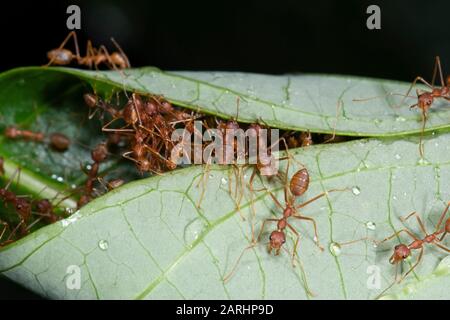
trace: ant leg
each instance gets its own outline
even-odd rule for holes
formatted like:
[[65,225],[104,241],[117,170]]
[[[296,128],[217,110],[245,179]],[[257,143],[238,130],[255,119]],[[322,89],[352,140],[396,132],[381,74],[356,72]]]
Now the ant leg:
[[413,271],[420,262],[422,258],[424,250],[423,247],[420,250],[419,257],[418,257],[416,262],[405,274],[400,280],[399,283],[404,280],[407,276],[409,274]]
[[416,236],[409,230],[405,228],[396,232],[390,236],[386,238],[379,242],[376,242],[377,245],[381,245],[380,244],[390,240],[397,236],[403,232],[407,233],[411,238],[415,240],[419,240],[417,236]]
[[438,243],[434,242],[432,244],[436,245],[438,247],[447,252],[450,252],[450,249],[447,247]]
[[419,150],[421,158],[423,158],[424,154],[424,149],[423,140],[424,132],[426,124],[427,118],[427,114],[425,110],[422,110],[422,114],[421,112],[422,118],[422,127],[421,134],[419,140]]
[[313,202],[326,195],[328,195],[328,193],[335,192],[339,192],[346,191],[350,190],[347,188],[343,188],[345,189],[331,189],[324,192],[302,203],[295,207],[295,209],[299,209],[304,207]]
[[437,73],[438,70],[439,72],[439,74],[441,83],[441,87],[445,87],[445,84],[443,76],[441,64],[439,55],[435,57],[435,62],[433,74],[432,80],[431,84],[434,89],[434,83]]
[[301,220],[305,220],[309,221],[313,224],[315,237],[314,241],[321,251],[325,250],[324,249],[320,244],[317,229],[317,225],[315,219],[297,214],[293,214],[292,217]]
[[419,224],[421,230],[425,235],[429,235],[428,234],[424,225],[419,215],[415,211],[411,213],[406,217],[405,218],[401,217],[400,219],[401,221],[405,221],[409,219],[411,216],[415,216]]
[[296,238],[296,239],[292,253],[292,264],[294,268],[295,266],[295,258],[297,255],[297,249],[299,241],[299,235],[297,231],[288,223],[287,224],[287,225],[291,231],[295,234]]
[[284,210],[284,208],[278,200],[271,191],[270,192],[267,188],[263,188],[261,189],[254,189],[254,191],[266,191],[271,197],[275,203],[278,207]]
[[116,48],[119,50],[120,54],[124,57],[126,64],[126,68],[131,68],[131,65],[127,56],[118,43],[114,38],[111,38],[111,40]]
[[382,295],[392,287],[394,286],[397,281],[399,267],[399,263],[396,263],[395,268],[395,272],[394,281],[385,289],[379,294],[375,297],[375,299],[379,299]]
[[[435,233],[438,232],[439,229],[448,211],[450,206],[450,202],[448,202],[447,205],[442,213],[437,225],[436,224]],[[442,241],[442,237],[441,240],[439,241]]]
[[120,118],[116,118],[114,119],[113,119],[107,123],[102,127],[102,131],[109,132],[135,132],[135,130],[133,129],[125,129],[125,127],[120,129],[110,128],[107,127],[112,124],[115,121],[119,119]]
[[[237,260],[232,269],[228,274],[223,280],[225,282],[227,282],[231,277],[234,273],[241,259],[247,250],[248,250],[256,246],[257,242],[254,242],[244,249]],[[257,239],[258,242],[260,238],[260,237],[263,232],[266,222],[278,221],[278,219],[266,219],[264,221],[258,236]]]
[[336,135],[336,128],[338,120],[339,114],[339,112],[342,106],[343,106],[343,102],[342,98],[339,98],[337,104],[336,113],[336,117],[334,126],[332,136],[323,142],[323,143],[327,143],[332,141],[335,139]]
[[229,281],[229,280],[235,272],[236,269],[240,261],[246,252],[250,249],[256,246],[257,243],[255,242],[244,248],[234,265],[231,271],[223,278],[223,282],[225,283]]

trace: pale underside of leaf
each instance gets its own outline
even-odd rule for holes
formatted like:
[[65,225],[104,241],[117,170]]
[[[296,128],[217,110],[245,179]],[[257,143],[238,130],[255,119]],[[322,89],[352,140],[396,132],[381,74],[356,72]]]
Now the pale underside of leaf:
[[[395,94],[406,94],[410,84],[394,81],[344,76],[298,74],[300,75],[267,75],[232,72],[164,72],[155,68],[130,69],[119,72],[115,71],[88,71],[66,68],[26,68],[11,71],[9,75],[22,72],[60,72],[77,76],[92,83],[95,89],[103,82],[113,86],[117,89],[125,89],[138,92],[164,95],[170,101],[194,110],[230,118],[238,117],[240,121],[251,123],[257,121],[278,128],[347,135],[358,136],[395,136],[421,132],[421,112],[407,108],[417,102],[414,92],[401,104],[403,97]],[[450,125],[450,105],[437,99],[430,111],[426,131],[447,129]],[[239,97],[239,113],[237,109],[237,101]],[[364,101],[353,101],[356,99],[367,99]]]
[[[250,241],[252,220],[259,231],[263,219],[280,217],[281,212],[264,192],[256,193],[252,204],[248,190],[241,204],[241,212],[248,219],[243,222],[229,193],[229,184],[235,185],[236,179],[228,167],[214,167],[208,175],[207,191],[200,210],[195,206],[201,189],[197,185],[204,169],[199,166],[178,170],[162,176],[137,181],[113,191],[89,204],[69,219],[44,228],[0,251],[0,267],[2,274],[46,297],[52,298],[145,299],[313,299],[347,298],[352,299],[373,299],[394,280],[394,267],[387,262],[398,238],[375,248],[370,240],[342,247],[340,255],[334,256],[328,249],[332,243],[340,243],[366,237],[379,240],[406,226],[421,235],[415,220],[401,222],[399,218],[413,211],[420,213],[428,229],[432,230],[450,196],[450,163],[447,156],[450,149],[450,134],[440,134],[427,138],[425,145],[427,161],[419,161],[416,139],[396,141],[390,140],[364,140],[332,145],[325,145],[292,151],[295,158],[307,167],[311,175],[310,190],[297,201],[303,201],[331,188],[349,188],[354,191],[332,193],[303,209],[301,213],[317,220],[320,241],[326,250],[322,253],[313,241],[313,227],[307,222],[292,222],[300,234],[299,257],[303,267],[292,267],[290,256],[283,250],[279,256],[268,255],[266,247],[269,233],[275,228],[270,223],[258,245],[247,251],[227,284],[222,280],[232,268],[237,258]],[[446,254],[427,246],[422,263],[403,283],[392,288],[392,292],[429,276]],[[70,290],[66,283],[72,279],[67,268],[73,264],[81,268],[81,286],[79,290]],[[374,266],[380,270],[381,282],[379,289],[368,286],[369,272]],[[435,284],[427,297],[448,297],[448,287]],[[267,183],[282,201],[281,183]],[[294,237],[292,232],[288,232],[287,250],[292,251]],[[290,174],[300,167],[291,163]],[[415,260],[403,264],[404,272]],[[401,240],[407,244],[411,239],[401,236]],[[246,173],[247,182],[251,172],[250,168]],[[252,218],[252,206],[257,214]]]

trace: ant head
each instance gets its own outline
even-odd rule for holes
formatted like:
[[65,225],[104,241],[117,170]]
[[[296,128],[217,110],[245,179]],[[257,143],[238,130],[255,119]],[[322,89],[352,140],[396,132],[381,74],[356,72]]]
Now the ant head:
[[432,104],[434,100],[432,93],[428,92],[427,92],[420,94],[418,97],[418,104],[419,108],[425,111],[427,111],[430,107]]
[[227,130],[235,131],[239,129],[240,127],[238,123],[234,120],[229,120],[231,121],[227,121],[226,126],[225,126]]
[[41,199],[43,200],[39,200],[36,204],[36,207],[39,213],[48,213],[52,210],[52,206],[51,202],[47,199]]
[[139,166],[139,170],[143,172],[151,171],[152,168],[151,163],[151,162],[146,159],[145,159],[141,161],[140,161],[138,165]]
[[392,264],[398,263],[398,262],[403,260],[410,256],[410,249],[404,244],[399,244],[394,247],[394,252],[389,261]]
[[13,126],[8,126],[5,130],[5,132],[4,133],[7,138],[12,138],[12,139],[16,138],[19,133],[17,128]]
[[155,115],[158,111],[158,107],[157,104],[154,99],[150,99],[144,103],[144,109],[146,114],[151,116]]
[[31,207],[30,203],[26,200],[21,198],[17,198],[16,202],[15,207],[18,213],[24,220],[28,220],[31,214]]
[[47,54],[48,59],[54,63],[54,64],[61,65],[65,65],[70,64],[74,56],[72,52],[70,50],[64,49],[56,49],[49,51]]
[[98,98],[95,94],[87,93],[83,95],[84,100],[86,104],[90,108],[95,108],[97,106],[98,102]]
[[276,250],[280,249],[285,242],[286,242],[284,233],[280,231],[273,231],[271,234],[269,239],[270,241],[269,245],[271,249],[275,249]]
[[119,69],[124,69],[128,67],[129,65],[128,60],[125,56],[118,52],[113,52],[110,56],[112,61],[114,65],[118,66]]
[[135,108],[132,100],[130,100],[126,105],[123,110],[123,117],[126,123],[129,124],[134,124],[139,121],[138,115]]
[[166,163],[166,165],[169,170],[173,170],[176,169],[177,165],[174,161],[170,160],[167,160]]
[[174,111],[174,109],[171,103],[163,99],[160,103],[160,109],[161,113],[165,114],[170,113]]
[[97,145],[91,153],[92,160],[97,163],[103,162],[106,158],[108,154],[108,150],[106,144],[107,143],[101,143]]

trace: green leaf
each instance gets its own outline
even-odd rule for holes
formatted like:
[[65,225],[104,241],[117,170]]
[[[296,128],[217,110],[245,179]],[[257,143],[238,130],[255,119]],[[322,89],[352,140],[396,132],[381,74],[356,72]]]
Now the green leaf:
[[[90,83],[96,90],[101,92],[124,88],[143,93],[162,94],[170,101],[182,106],[196,110],[229,118],[237,116],[237,98],[240,97],[239,120],[245,122],[253,122],[258,119],[263,119],[264,123],[277,128],[299,130],[309,130],[313,132],[332,133],[336,127],[336,134],[358,136],[397,136],[421,132],[421,118],[419,112],[407,108],[418,100],[410,97],[400,106],[401,96],[392,95],[388,93],[405,94],[410,84],[392,81],[344,76],[316,75],[286,75],[280,76],[223,72],[164,72],[155,68],[130,69],[122,72],[110,71],[90,71],[66,68],[38,68],[34,67],[17,69],[3,73],[0,77],[0,83],[15,83],[19,78],[23,86],[34,86],[37,80],[40,88],[53,87],[52,93],[67,90],[67,81],[81,85],[77,78]],[[426,131],[450,128],[450,109],[445,102],[436,101],[431,109]],[[17,91],[8,86],[0,90],[0,94],[10,90]],[[354,99],[364,99],[378,97],[357,103]],[[339,101],[342,107],[337,108]]]
[[[322,253],[314,243],[312,226],[306,221],[292,221],[300,236],[297,267],[292,267],[290,256],[282,250],[279,256],[269,255],[266,248],[269,233],[275,227],[271,224],[263,234],[259,244],[246,252],[229,281],[225,284],[222,279],[229,273],[243,249],[250,244],[252,220],[259,231],[263,219],[280,217],[281,211],[264,192],[258,192],[252,204],[248,190],[241,204],[241,213],[248,219],[242,222],[227,188],[237,181],[228,167],[213,167],[208,175],[205,198],[200,209],[195,206],[201,189],[197,184],[202,175],[203,167],[195,166],[127,184],[92,202],[68,219],[42,229],[0,251],[0,269],[2,274],[46,297],[57,298],[204,299],[303,299],[308,298],[329,299],[334,298],[371,299],[380,294],[394,279],[394,267],[387,262],[398,238],[374,248],[370,239],[342,246],[339,254],[333,255],[329,249],[334,244],[368,237],[380,240],[406,225],[419,234],[417,223],[412,219],[402,223],[399,218],[415,210],[422,216],[428,229],[432,230],[450,196],[450,175],[448,153],[450,149],[450,134],[435,134],[425,140],[426,161],[419,161],[416,139],[397,140],[371,139],[332,145],[323,145],[292,151],[294,158],[306,165],[311,175],[310,189],[299,201],[303,201],[331,188],[349,188],[353,191],[334,192],[302,209],[302,213],[317,220],[320,241],[325,248]],[[394,286],[388,294],[420,279],[428,278],[445,255],[427,244],[423,260],[413,273],[399,285]],[[440,282],[423,282],[420,290],[427,290],[427,298],[448,296],[448,275],[443,275]],[[80,266],[81,285],[79,290],[68,289],[74,278],[70,266]],[[377,290],[366,285],[374,269],[379,269],[382,282]],[[277,190],[277,198],[282,199],[281,184],[275,180],[269,187]],[[286,248],[292,251],[294,236],[289,230]],[[298,166],[292,161],[290,175]],[[251,207],[255,208],[256,216],[252,219]],[[251,173],[250,169],[246,172],[247,180]],[[401,236],[403,242],[411,241]],[[432,284],[433,290],[425,289]]]

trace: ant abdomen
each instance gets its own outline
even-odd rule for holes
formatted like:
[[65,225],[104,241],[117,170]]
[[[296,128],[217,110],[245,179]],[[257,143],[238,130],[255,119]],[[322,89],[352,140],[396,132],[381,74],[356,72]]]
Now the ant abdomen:
[[290,184],[290,189],[291,193],[295,196],[300,196],[304,194],[308,188],[309,186],[309,174],[307,169],[303,168],[295,173],[291,179]]

